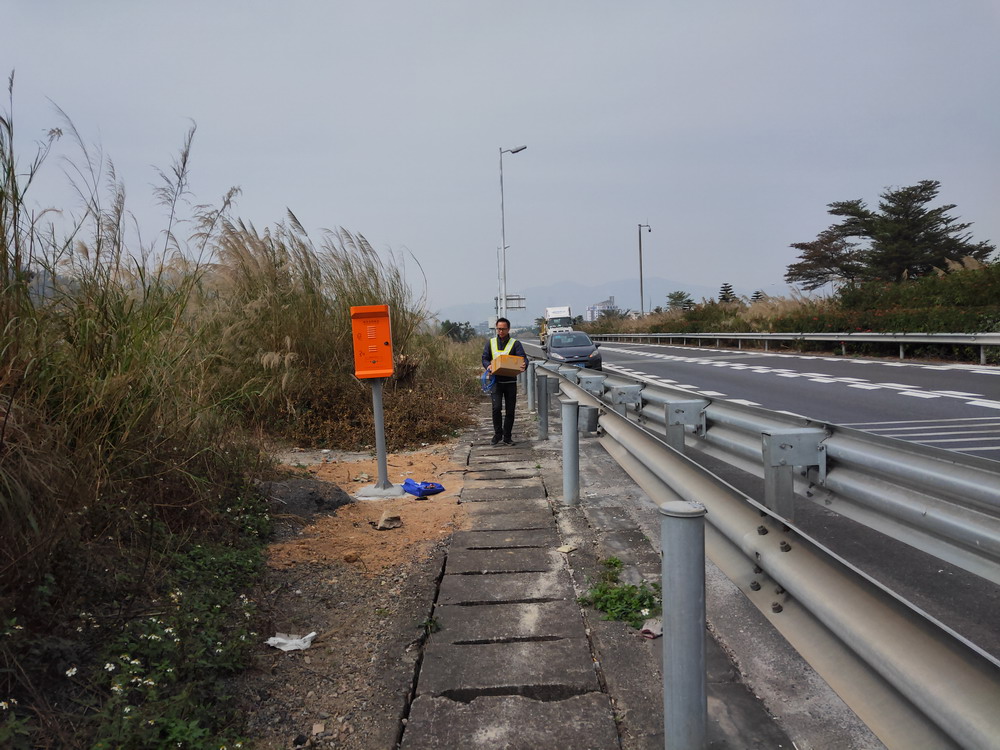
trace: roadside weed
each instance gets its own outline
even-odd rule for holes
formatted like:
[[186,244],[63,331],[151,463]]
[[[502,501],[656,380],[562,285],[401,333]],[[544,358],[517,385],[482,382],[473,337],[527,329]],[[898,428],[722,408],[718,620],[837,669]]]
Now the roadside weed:
[[603,619],[622,621],[638,629],[646,619],[660,615],[661,610],[661,588],[659,584],[649,584],[645,582],[637,586],[633,584],[624,584],[619,580],[623,564],[617,557],[610,557],[601,562],[602,570],[598,580],[590,589],[587,594],[579,598],[580,603],[606,613]]

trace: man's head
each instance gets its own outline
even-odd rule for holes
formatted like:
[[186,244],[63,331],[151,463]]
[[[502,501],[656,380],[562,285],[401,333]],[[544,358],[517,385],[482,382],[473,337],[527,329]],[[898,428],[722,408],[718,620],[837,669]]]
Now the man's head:
[[508,319],[501,317],[496,321],[496,331],[499,338],[507,338],[510,333],[510,323]]

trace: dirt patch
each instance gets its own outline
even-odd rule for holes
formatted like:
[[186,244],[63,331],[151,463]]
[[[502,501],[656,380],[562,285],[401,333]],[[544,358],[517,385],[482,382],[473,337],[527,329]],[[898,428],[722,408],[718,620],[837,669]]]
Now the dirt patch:
[[[454,531],[467,527],[467,513],[459,500],[465,469],[453,443],[388,457],[388,480],[399,485],[405,478],[442,483],[446,491],[422,500],[410,495],[386,500],[356,500],[351,495],[377,482],[377,464],[371,456],[320,451],[298,451],[280,456],[293,475],[262,486],[272,501],[277,525],[275,538],[268,550],[268,567],[257,598],[265,619],[262,641],[278,632],[294,635],[318,634],[308,650],[283,652],[262,644],[253,670],[242,676],[237,690],[255,748],[322,747],[346,749],[393,748],[398,740],[443,563],[445,541]],[[381,531],[373,527],[385,513],[400,517],[400,527]]]

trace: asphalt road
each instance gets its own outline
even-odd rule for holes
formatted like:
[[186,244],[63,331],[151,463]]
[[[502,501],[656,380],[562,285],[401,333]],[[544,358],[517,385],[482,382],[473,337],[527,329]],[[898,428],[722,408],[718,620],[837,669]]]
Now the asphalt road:
[[601,344],[605,370],[662,383],[714,398],[733,400],[889,436],[1000,461],[1000,368],[955,364],[943,364],[699,348],[609,343]]

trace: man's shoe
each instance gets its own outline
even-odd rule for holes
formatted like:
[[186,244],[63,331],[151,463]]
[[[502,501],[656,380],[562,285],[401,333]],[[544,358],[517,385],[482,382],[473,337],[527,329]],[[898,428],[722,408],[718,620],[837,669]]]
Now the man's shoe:
[[503,440],[504,445],[513,446],[517,444],[513,441],[509,439],[504,439],[506,440]]
[[501,442],[501,438],[496,436],[494,437],[493,437],[491,441],[491,445],[496,445]]

